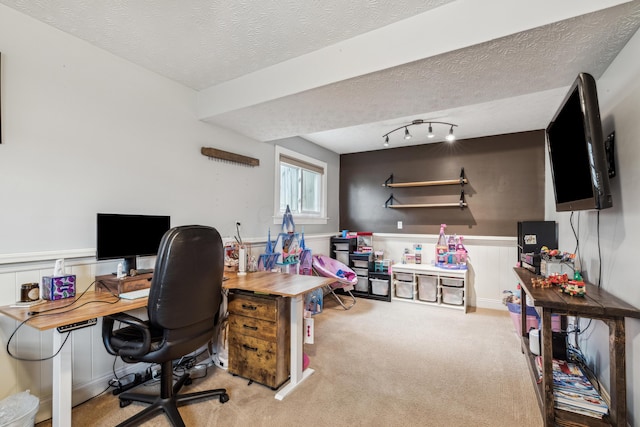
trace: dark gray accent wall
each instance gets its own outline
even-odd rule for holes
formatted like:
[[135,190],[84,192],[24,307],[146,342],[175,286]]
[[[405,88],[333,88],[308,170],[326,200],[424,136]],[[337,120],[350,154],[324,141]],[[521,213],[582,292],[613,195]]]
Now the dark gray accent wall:
[[[371,231],[381,233],[437,234],[441,223],[447,223],[447,234],[454,233],[465,235],[496,236],[516,236],[518,220],[544,220],[545,143],[543,130],[448,142],[340,155],[340,228],[355,231]],[[465,186],[455,185],[402,188],[390,188],[381,186],[392,173],[396,182],[433,181],[459,178],[462,167],[469,182]],[[459,201],[462,187],[468,207],[406,208],[398,209],[384,208],[385,201],[393,194],[395,204],[447,203]],[[397,229],[397,221],[402,221],[403,229]]]

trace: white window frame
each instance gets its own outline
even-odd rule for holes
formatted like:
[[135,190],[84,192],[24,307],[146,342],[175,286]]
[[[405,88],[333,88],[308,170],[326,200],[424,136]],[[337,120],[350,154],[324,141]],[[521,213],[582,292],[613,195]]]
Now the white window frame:
[[327,215],[327,163],[316,159],[276,145],[275,148],[275,167],[274,206],[274,224],[282,224],[283,212],[280,211],[280,177],[281,157],[288,157],[299,161],[302,163],[307,163],[323,170],[321,181],[320,214],[306,214],[294,213],[293,217],[295,224],[327,224],[328,220]]

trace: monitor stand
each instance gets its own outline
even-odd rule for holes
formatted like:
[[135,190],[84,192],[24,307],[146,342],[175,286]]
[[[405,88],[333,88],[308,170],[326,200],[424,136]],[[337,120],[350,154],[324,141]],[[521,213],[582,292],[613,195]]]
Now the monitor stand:
[[123,267],[123,271],[126,276],[130,276],[133,269],[134,273],[137,269],[137,258],[138,257],[134,256],[132,257],[128,257],[124,258]]

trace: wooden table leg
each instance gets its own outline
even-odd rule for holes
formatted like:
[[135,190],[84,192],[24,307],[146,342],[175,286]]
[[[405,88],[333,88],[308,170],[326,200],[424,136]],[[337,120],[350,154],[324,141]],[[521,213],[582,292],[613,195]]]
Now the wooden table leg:
[[555,425],[554,393],[553,382],[553,370],[552,357],[553,359],[552,344],[551,315],[551,310],[547,308],[542,308],[542,332],[541,330],[542,340],[543,378],[542,376],[544,412],[543,417],[545,427],[551,427]]
[[608,321],[609,331],[610,372],[610,416],[613,426],[623,427],[627,427],[626,412],[626,406],[625,341],[625,321],[623,317],[617,317],[612,320]]

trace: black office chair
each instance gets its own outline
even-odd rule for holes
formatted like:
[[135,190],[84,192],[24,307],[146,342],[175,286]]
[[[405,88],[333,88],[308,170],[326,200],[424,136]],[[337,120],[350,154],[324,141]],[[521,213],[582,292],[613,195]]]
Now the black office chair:
[[[178,391],[189,379],[188,372],[173,384],[173,361],[197,350],[209,342],[213,337],[219,309],[222,299],[222,284],[224,263],[223,246],[220,235],[214,228],[194,225],[171,228],[163,237],[159,247],[149,294],[148,307],[148,322],[124,313],[104,317],[102,333],[104,345],[109,353],[119,356],[128,363],[145,362],[161,364],[161,395],[157,396],[128,392],[120,394],[120,407],[125,406],[133,400],[152,404],[119,426],[137,425],[153,417],[162,410],[174,426],[185,426],[177,407],[195,400],[217,396],[222,404],[230,399],[224,388],[179,395]],[[121,322],[127,326],[113,331],[114,321]]]

